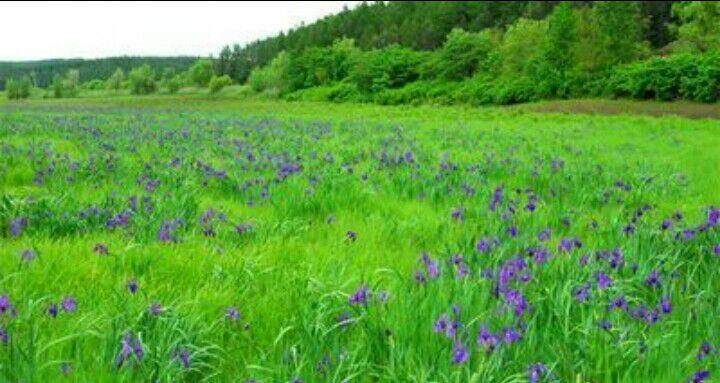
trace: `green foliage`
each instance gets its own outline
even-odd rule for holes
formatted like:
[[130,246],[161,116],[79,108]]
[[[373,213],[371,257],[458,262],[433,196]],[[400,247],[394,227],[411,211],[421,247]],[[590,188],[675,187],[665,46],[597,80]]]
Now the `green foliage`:
[[274,94],[283,94],[288,90],[289,76],[291,64],[291,57],[289,53],[285,52],[281,52],[276,58],[271,61],[269,65],[257,68],[253,70],[248,79],[248,83],[253,90],[257,92],[266,92]]
[[125,74],[123,70],[118,67],[115,71],[107,80],[107,88],[112,90],[119,91],[123,87],[125,80]]
[[132,94],[141,95],[154,93],[157,89],[157,84],[155,80],[155,75],[154,71],[150,65],[145,64],[139,67],[132,69],[128,76],[130,83]]
[[195,85],[199,87],[207,87],[214,73],[212,61],[205,59],[201,59],[196,61],[194,65],[190,69],[192,80]]
[[536,71],[533,75],[540,95],[545,98],[560,97],[565,97],[569,94],[570,86],[569,74],[574,64],[573,55],[573,49],[577,40],[577,18],[569,2],[561,2],[553,11],[548,20],[548,34],[542,49],[541,58]]
[[594,2],[593,14],[599,28],[599,43],[601,50],[605,53],[601,58],[601,65],[610,66],[629,62],[640,58],[647,52],[648,48],[642,40],[643,22],[639,2],[625,1],[612,2],[606,1]]
[[229,75],[225,74],[220,76],[213,76],[209,84],[209,89],[211,94],[215,94],[222,90],[224,87],[232,85],[232,80]]
[[451,31],[442,48],[424,68],[423,78],[439,78],[452,81],[459,81],[470,77],[479,72],[487,73],[495,71],[498,65],[497,47],[499,42],[494,31],[489,29],[476,33],[467,32],[456,28]]
[[106,88],[106,84],[103,80],[99,79],[94,79],[82,84],[82,88],[88,90],[99,90],[104,89]]
[[340,81],[346,78],[349,73],[352,61],[359,51],[355,46],[353,40],[349,39],[343,39],[334,42],[333,46],[327,47],[312,47],[298,54],[292,55],[288,68],[286,88],[291,91],[311,87],[321,86]]
[[507,75],[516,76],[520,74],[529,74],[533,72],[532,65],[536,65],[539,58],[542,52],[541,48],[545,45],[548,26],[547,20],[536,20],[521,18],[511,25],[505,33],[498,49],[500,57],[502,74]]
[[680,25],[676,27],[678,39],[674,44],[674,48],[679,51],[686,51],[705,52],[713,50],[720,50],[720,3],[711,1],[687,1],[674,4],[672,9],[674,14],[680,19]]
[[349,75],[350,81],[356,85],[360,91],[374,93],[387,89],[398,88],[416,80],[420,77],[420,67],[430,58],[428,53],[414,51],[395,45],[387,48],[363,52],[356,56]]
[[187,70],[197,58],[193,57],[137,57],[124,56],[93,59],[55,59],[35,61],[9,62],[0,62],[0,89],[4,89],[5,78],[21,78],[28,75],[35,86],[41,88],[51,87],[56,75],[62,75],[70,69],[77,69],[80,73],[80,84],[95,79],[108,79],[119,68],[126,73],[135,67],[145,64],[150,65],[157,73],[166,67],[172,67],[179,71]]
[[56,75],[53,80],[52,86],[53,98],[68,98],[75,97],[78,95],[80,84],[80,73],[78,69],[71,69],[66,72],[65,76]]
[[12,78],[7,80],[6,87],[6,95],[8,99],[15,100],[24,99],[30,97],[31,82],[29,77],[25,75],[21,80],[17,80]]
[[665,58],[660,57],[619,67],[615,69],[607,82],[607,92],[617,97],[631,97],[641,99],[653,99],[668,101],[682,98],[690,100],[705,102],[714,102],[718,100],[720,89],[720,54],[709,54],[700,56],[692,54],[680,54]]

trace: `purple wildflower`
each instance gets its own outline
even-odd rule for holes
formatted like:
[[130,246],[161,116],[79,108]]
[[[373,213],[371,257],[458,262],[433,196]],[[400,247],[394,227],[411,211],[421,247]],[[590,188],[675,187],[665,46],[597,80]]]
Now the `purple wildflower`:
[[499,340],[498,336],[489,331],[490,330],[484,325],[480,328],[477,341],[480,347],[485,347],[486,351],[489,352],[493,350],[498,344]]
[[137,292],[138,288],[138,284],[136,280],[135,279],[131,279],[128,283],[127,285],[128,289],[131,294],[135,294]]
[[455,221],[460,221],[464,220],[464,210],[461,208],[457,208],[453,210],[451,214],[452,219],[457,220]]
[[612,329],[612,324],[609,320],[605,319],[602,319],[599,323],[599,327],[604,330],[608,331]]
[[704,383],[710,376],[710,372],[707,370],[703,370],[696,372],[689,380],[689,382],[694,383]]
[[503,334],[503,342],[509,345],[515,343],[520,340],[521,336],[518,332],[511,328],[505,328]]
[[349,230],[346,234],[346,238],[351,242],[353,242],[357,240],[357,233],[353,231]]
[[229,320],[235,322],[241,317],[241,313],[235,306],[231,306],[226,309],[225,317]]
[[179,351],[177,351],[176,350],[174,359],[178,360],[184,369],[189,369],[191,366],[191,355],[189,350],[186,346]]
[[72,296],[65,296],[67,297],[63,298],[62,303],[61,303],[63,311],[70,313],[74,313],[77,309],[77,300]]
[[363,284],[358,289],[354,294],[350,296],[348,300],[350,305],[353,306],[359,305],[366,306],[371,295],[371,292],[367,286]]
[[528,379],[530,383],[539,383],[543,375],[547,372],[547,368],[544,364],[540,363],[531,364],[528,368]]
[[51,303],[49,306],[47,311],[49,316],[53,318],[57,317],[59,309],[59,307],[57,303]]
[[431,258],[429,254],[425,252],[422,257],[422,260],[426,267],[429,278],[435,279],[439,277],[440,273],[440,266],[439,262]]
[[612,279],[608,275],[601,271],[600,271],[596,273],[596,279],[600,290],[604,290],[612,285]]
[[503,198],[503,191],[504,187],[502,186],[498,186],[494,191],[491,201],[490,206],[490,210],[494,212],[497,208],[502,202]]
[[713,352],[713,348],[711,344],[707,341],[706,341],[701,344],[701,345],[698,352],[696,357],[698,361],[702,361],[703,360],[707,357]]
[[0,326],[0,342],[4,344],[7,344],[9,341],[9,334],[5,328],[1,325]]
[[672,312],[672,305],[669,296],[664,296],[661,301],[660,305],[663,313],[668,314]]
[[10,229],[10,234],[15,237],[22,235],[22,234],[24,230],[28,225],[28,219],[23,217],[18,217],[11,222]]
[[659,274],[657,270],[653,270],[650,275],[649,275],[645,281],[645,284],[650,287],[657,288],[660,284],[660,279]]
[[465,363],[469,358],[470,353],[469,352],[468,348],[459,343],[458,343],[454,346],[453,353],[453,363],[457,365]]
[[151,315],[156,317],[160,315],[164,312],[164,308],[163,307],[159,302],[155,301],[150,305],[149,311]]
[[26,262],[29,262],[33,260],[37,257],[37,253],[31,249],[26,249],[22,252],[21,256],[22,260]]

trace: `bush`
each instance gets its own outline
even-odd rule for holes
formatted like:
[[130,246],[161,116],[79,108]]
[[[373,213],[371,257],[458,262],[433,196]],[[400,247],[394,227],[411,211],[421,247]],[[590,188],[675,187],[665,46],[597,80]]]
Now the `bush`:
[[84,84],[83,85],[82,87],[87,90],[97,90],[104,89],[106,85],[105,82],[99,79],[93,79]]
[[265,91],[272,94],[281,95],[285,93],[289,90],[288,81],[291,59],[290,55],[286,52],[282,52],[266,66],[253,69],[248,79],[248,83],[253,90],[257,92]]
[[125,75],[122,69],[118,67],[113,74],[107,79],[106,84],[107,88],[113,90],[118,91],[124,87],[125,81]]
[[56,98],[60,98],[73,97],[77,96],[79,89],[79,77],[80,79],[79,71],[75,69],[72,69],[67,71],[65,76],[55,75],[52,85],[53,95]]
[[479,72],[487,73],[495,71],[499,65],[497,49],[499,42],[493,31],[488,29],[477,33],[472,33],[456,28],[449,33],[445,43],[440,51],[435,54],[423,68],[423,79],[439,78],[452,81],[458,81],[470,77]]
[[394,45],[384,49],[363,52],[355,57],[349,76],[350,81],[356,85],[361,92],[375,93],[387,89],[399,88],[409,83],[416,81],[420,76],[420,68],[431,56],[425,52],[417,52]]
[[213,76],[209,83],[210,93],[215,94],[222,90],[224,87],[232,85],[232,79],[227,75],[220,76]]
[[16,100],[28,98],[30,94],[31,83],[29,78],[26,76],[21,79],[22,80],[17,80],[12,78],[8,79],[5,85],[7,98],[10,99]]
[[167,93],[173,94],[177,93],[182,86],[183,82],[180,76],[176,75],[170,78],[166,79],[165,79],[161,85],[169,92]]
[[131,87],[131,91],[133,94],[142,95],[154,93],[157,89],[157,84],[154,77],[155,77],[153,69],[147,64],[132,69],[129,75],[129,79]]
[[207,59],[201,59],[196,61],[190,69],[191,77],[194,84],[199,87],[207,87],[214,73],[213,70],[213,66],[211,61]]

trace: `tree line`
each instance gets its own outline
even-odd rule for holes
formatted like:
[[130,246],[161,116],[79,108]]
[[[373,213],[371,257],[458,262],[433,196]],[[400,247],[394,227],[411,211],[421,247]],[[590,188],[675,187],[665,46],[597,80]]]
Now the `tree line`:
[[[116,67],[112,73],[105,78],[94,78],[83,82],[80,69],[71,68],[62,73],[55,73],[51,80],[45,88],[43,98],[61,98],[76,97],[81,90],[105,90],[119,92],[126,89],[132,94],[141,95],[150,94],[162,90],[168,93],[175,93],[184,87],[191,87],[209,88],[210,93],[216,93],[225,87],[232,84],[232,80],[228,75],[217,74],[212,59],[197,59],[186,70],[178,70],[173,66],[164,67],[161,71],[157,71],[150,63],[145,63],[126,71],[121,67]],[[21,99],[29,97],[33,88],[40,88],[30,75],[25,75],[19,78],[8,78],[5,84],[6,96],[11,99]]]
[[[429,102],[436,103],[508,104],[542,99],[599,96],[629,97],[666,100],[683,99],[712,102],[720,97],[720,2],[599,2],[522,3],[492,4],[484,3],[378,4],[361,6],[282,36],[249,45],[244,49],[291,41],[288,36],[316,36],[318,44],[280,49],[267,64],[254,66],[247,76],[247,84],[255,91],[292,99],[374,102],[382,104],[395,104]],[[417,35],[391,34],[394,38],[377,40],[371,22],[367,34],[361,34],[358,40],[344,36],[326,44],[327,36],[321,37],[314,32],[355,16],[375,12],[374,20],[396,20],[391,17],[397,9],[408,9],[410,21],[415,8],[425,8],[434,16],[423,19],[429,31],[426,40],[419,30]],[[216,62],[219,72],[226,73],[232,67],[222,53]],[[433,33],[447,28],[451,29],[441,40]],[[496,18],[482,18],[492,8]],[[463,20],[455,25],[445,20]],[[244,75],[236,75],[236,80],[241,81]]]
[[720,2],[592,2],[501,2],[384,2],[366,3],[278,35],[241,46],[225,46],[216,58],[175,60],[175,66],[152,62],[109,70],[109,62],[87,71],[71,66],[39,81],[36,73],[27,68],[23,76],[7,77],[8,98],[24,98],[37,86],[45,86],[53,97],[72,97],[81,89],[128,89],[135,94],[145,94],[163,90],[173,93],[186,86],[209,87],[213,94],[231,83],[245,84],[254,92],[290,99],[373,102],[382,104],[431,103],[507,104],[541,99],[598,96],[649,98],[664,100],[683,99],[713,102],[720,96]]

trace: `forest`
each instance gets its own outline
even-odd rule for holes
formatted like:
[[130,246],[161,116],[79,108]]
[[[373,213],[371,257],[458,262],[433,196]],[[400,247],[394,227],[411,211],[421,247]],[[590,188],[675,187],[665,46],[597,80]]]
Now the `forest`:
[[73,97],[81,89],[128,89],[136,95],[164,91],[172,94],[185,87],[209,87],[212,94],[233,83],[245,86],[242,94],[291,100],[403,104],[513,104],[540,100],[597,97],[716,102],[720,96],[720,2],[585,2],[384,2],[364,3],[339,13],[242,46],[238,44],[224,46],[215,58],[123,58],[0,64],[0,86],[4,81],[8,98],[27,98],[32,88],[47,88],[43,97]]

